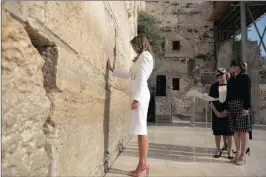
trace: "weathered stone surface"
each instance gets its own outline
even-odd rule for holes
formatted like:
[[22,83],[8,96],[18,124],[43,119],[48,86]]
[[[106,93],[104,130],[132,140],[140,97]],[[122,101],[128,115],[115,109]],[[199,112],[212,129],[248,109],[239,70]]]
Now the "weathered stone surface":
[[259,123],[264,123],[265,125],[266,121],[266,84],[261,84],[259,85],[260,91],[260,113],[259,111],[260,118],[261,118]]
[[[20,21],[15,23],[9,16],[6,21],[13,25],[5,25],[3,41],[3,105],[5,104],[3,111],[3,145],[4,163],[3,168],[6,175],[65,176],[102,176],[104,172],[114,161],[118,154],[127,142],[129,137],[128,130],[130,111],[129,81],[111,77],[106,68],[107,60],[115,61],[116,67],[128,69],[134,54],[129,42],[132,37],[136,35],[137,11],[143,7],[143,3],[137,2],[91,2],[22,2],[5,2],[2,7],[13,15],[12,16]],[[24,157],[28,152],[31,156]],[[15,162],[15,158],[22,159]],[[21,27],[16,29],[16,25]]]
[[42,130],[43,125],[48,117],[50,110],[50,104],[45,92],[43,85],[43,75],[41,69],[44,63],[36,48],[34,48],[26,31],[20,23],[3,10],[2,17],[2,106],[2,142],[3,146],[2,153],[3,176],[46,176],[49,162],[47,154],[44,149],[45,140],[46,138]]
[[217,60],[217,65],[218,67],[222,67],[226,69],[230,69],[230,61],[234,58],[233,51],[233,46],[231,41],[223,41],[225,42],[221,42],[217,56],[218,57]]

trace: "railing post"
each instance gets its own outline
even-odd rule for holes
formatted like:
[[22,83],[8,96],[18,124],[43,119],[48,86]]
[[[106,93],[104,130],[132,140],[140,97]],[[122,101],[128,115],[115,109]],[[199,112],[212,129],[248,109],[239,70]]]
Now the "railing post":
[[241,51],[242,57],[241,57],[243,61],[247,63],[247,34],[246,17],[246,2],[242,1],[241,2],[240,6],[241,22]]

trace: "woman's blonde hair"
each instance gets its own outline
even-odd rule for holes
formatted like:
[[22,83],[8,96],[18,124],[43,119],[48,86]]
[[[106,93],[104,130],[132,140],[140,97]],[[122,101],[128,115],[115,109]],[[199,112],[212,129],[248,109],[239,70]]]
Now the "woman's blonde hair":
[[137,57],[134,58],[133,62],[137,61],[137,60],[139,56],[142,52],[147,51],[151,54],[152,54],[152,49],[146,36],[142,35],[138,35],[134,37],[130,42],[133,48],[136,52],[138,54]]

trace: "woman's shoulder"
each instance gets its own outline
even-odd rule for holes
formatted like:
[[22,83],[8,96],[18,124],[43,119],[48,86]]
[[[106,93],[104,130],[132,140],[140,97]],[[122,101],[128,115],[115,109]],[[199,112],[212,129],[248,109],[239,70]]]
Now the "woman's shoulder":
[[244,77],[249,77],[247,73],[241,73],[241,76]]
[[218,81],[214,83],[211,85],[211,89],[212,88],[218,87],[219,83]]
[[231,83],[234,79],[232,78],[235,76],[230,77],[227,81],[227,85],[230,81]]
[[152,54],[148,51],[143,51],[140,56],[141,56],[150,60],[151,59],[153,58]]
[[247,75],[249,74],[243,73],[241,73],[240,76],[240,78],[245,80],[249,80],[251,78]]
[[219,85],[219,81],[217,81],[211,85],[217,85],[218,86]]

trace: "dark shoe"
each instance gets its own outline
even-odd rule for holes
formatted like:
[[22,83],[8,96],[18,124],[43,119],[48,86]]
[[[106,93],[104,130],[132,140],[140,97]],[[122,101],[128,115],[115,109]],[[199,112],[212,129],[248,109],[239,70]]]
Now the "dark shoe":
[[246,151],[246,153],[249,157],[250,155],[250,148],[248,147]]
[[229,160],[234,159],[234,156],[232,156],[228,155],[228,159],[231,159]]
[[230,159],[230,160],[234,158],[234,156],[232,156],[232,152],[234,152],[230,150],[229,152],[228,150],[228,159]]
[[220,150],[225,151],[229,150],[228,149],[227,150],[228,146],[229,145],[224,145],[224,147]]
[[232,156],[228,156],[228,160],[229,158],[230,160],[235,158]]
[[[250,148],[248,147],[246,151],[246,153],[249,157],[250,155]],[[234,155],[236,152],[237,151],[233,151]]]
[[222,153],[222,151],[220,151],[219,154],[215,154],[214,157],[214,158],[218,158],[221,157]]

